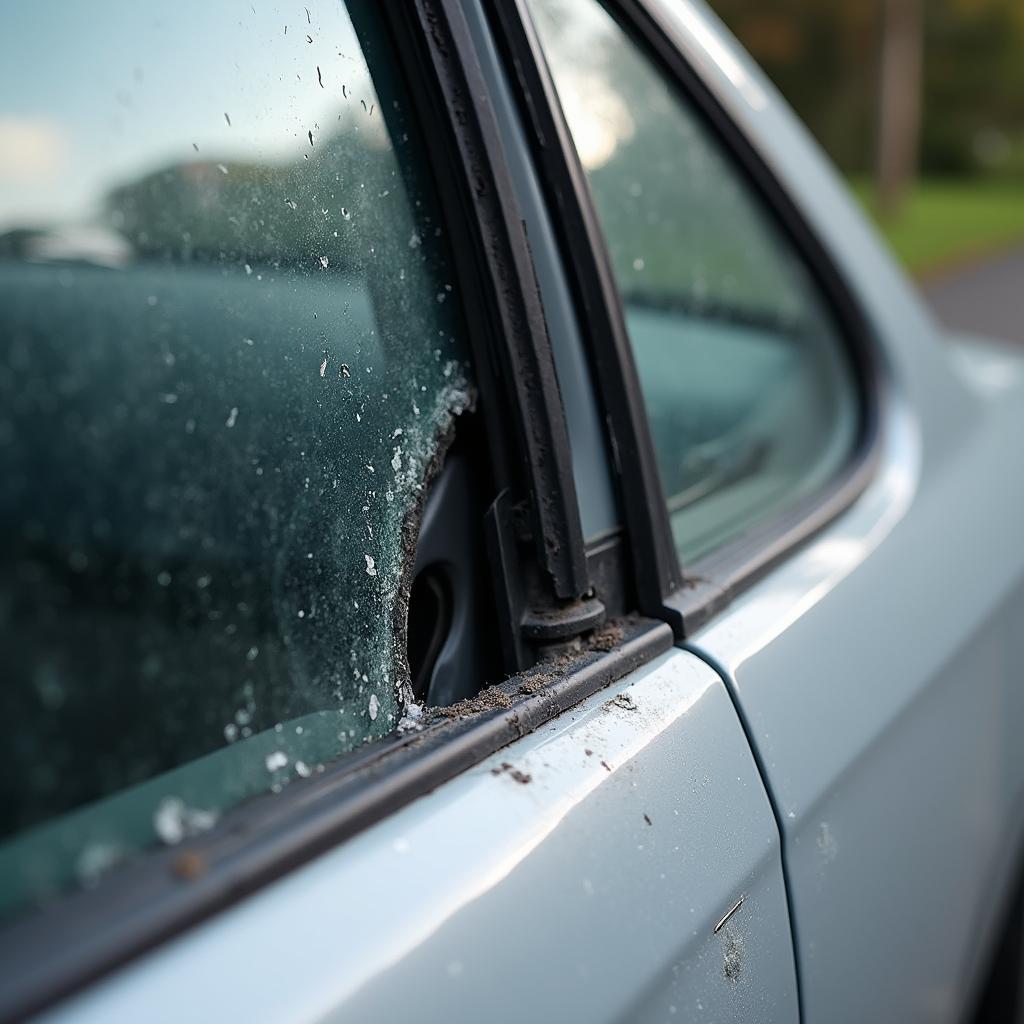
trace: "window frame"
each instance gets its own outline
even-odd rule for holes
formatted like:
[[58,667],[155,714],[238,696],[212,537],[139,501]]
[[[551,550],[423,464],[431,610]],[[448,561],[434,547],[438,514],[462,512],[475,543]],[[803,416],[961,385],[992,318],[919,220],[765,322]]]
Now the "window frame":
[[856,392],[858,423],[855,443],[842,468],[819,490],[777,516],[755,524],[704,557],[683,567],[676,551],[622,305],[605,238],[526,0],[484,0],[509,73],[515,76],[521,101],[520,113],[529,135],[540,177],[547,185],[549,207],[573,284],[599,392],[618,478],[632,560],[632,578],[643,613],[670,623],[678,641],[684,640],[798,547],[842,513],[861,495],[877,471],[882,443],[882,410],[887,391],[878,341],[863,310],[829,252],[772,169],[767,155],[759,150],[729,115],[727,99],[689,63],[670,23],[642,0],[597,0],[639,48],[693,112],[801,262],[836,326]]
[[[420,731],[391,734],[340,757],[320,776],[296,782],[281,793],[260,796],[227,812],[214,830],[170,848],[153,848],[86,890],[70,893],[0,924],[0,956],[6,981],[0,995],[0,1021],[17,1020],[41,1011],[384,818],[671,648],[673,637],[665,623],[635,615],[623,620],[614,648],[585,642],[562,660],[557,679],[540,664],[497,685],[492,706],[453,718],[437,716]],[[604,611],[591,589],[592,560],[584,548],[564,414],[530,249],[505,162],[501,139],[460,0],[418,0],[408,5],[385,5],[382,30],[426,144],[427,172],[438,195],[441,219],[452,238],[453,272],[464,307],[498,501],[513,494],[517,507],[499,508],[492,518],[515,514],[517,533],[528,520],[537,539],[532,560],[492,556],[507,576],[506,589],[529,594],[528,611],[540,611],[539,627],[523,618],[503,624],[511,633],[547,629],[528,653],[528,666],[538,663],[536,648],[560,638],[560,627],[582,635],[603,621]],[[617,611],[628,604],[616,575],[606,585]]]

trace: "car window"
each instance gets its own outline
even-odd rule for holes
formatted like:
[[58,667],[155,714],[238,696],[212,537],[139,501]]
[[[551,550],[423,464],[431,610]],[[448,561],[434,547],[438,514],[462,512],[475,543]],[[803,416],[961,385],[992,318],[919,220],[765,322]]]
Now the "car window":
[[0,637],[4,663],[0,716],[7,729],[0,801],[0,914],[96,878],[141,846],[177,842],[212,826],[225,807],[322,770],[323,761],[393,729],[403,712],[404,590],[427,474],[455,417],[472,402],[467,352],[443,235],[398,73],[371,3],[272,6],[232,0],[142,4],[111,0],[79,5],[42,0],[9,11],[0,48]]
[[595,0],[532,0],[529,5],[595,205],[622,300],[678,552],[686,564],[795,505],[832,478],[852,450],[857,426],[856,389],[838,332],[806,269],[708,128],[624,30]]

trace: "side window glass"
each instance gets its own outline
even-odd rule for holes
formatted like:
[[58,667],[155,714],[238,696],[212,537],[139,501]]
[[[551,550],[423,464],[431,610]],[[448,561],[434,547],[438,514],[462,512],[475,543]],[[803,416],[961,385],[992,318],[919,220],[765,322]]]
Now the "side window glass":
[[325,760],[390,731],[401,716],[405,603],[413,523],[440,440],[470,401],[469,364],[442,232],[398,73],[371,4],[341,2],[276,9],[242,0],[176,4],[39,0],[10,12],[0,49],[0,639],[4,662],[0,715],[8,730],[0,792],[0,915],[95,879],[143,845],[177,842],[209,827],[228,806],[320,771]]
[[595,0],[531,0],[531,10],[601,222],[624,308],[678,550],[685,565],[811,495],[837,472],[853,447],[857,424],[856,390],[837,331],[806,270],[712,134],[621,27]]

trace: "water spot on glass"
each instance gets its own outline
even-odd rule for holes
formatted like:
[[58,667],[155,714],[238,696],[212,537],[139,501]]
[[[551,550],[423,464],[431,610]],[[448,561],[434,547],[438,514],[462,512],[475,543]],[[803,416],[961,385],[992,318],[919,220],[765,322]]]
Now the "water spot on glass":
[[421,238],[417,232],[413,231],[408,242],[408,247],[411,249],[417,249],[421,244]]
[[163,570],[157,574],[157,582],[162,587],[168,587],[172,581],[172,577],[170,572]]
[[377,570],[374,558],[368,554],[364,554],[365,564],[365,570],[367,575],[373,577],[377,576]]
[[158,303],[158,297],[155,295],[148,295],[146,301],[148,306],[155,307]]
[[267,771],[272,772],[283,768],[288,765],[288,756],[282,751],[279,750],[267,755],[265,759],[265,763]]
[[242,340],[245,345],[252,347],[254,344],[254,340],[249,337],[244,337]]
[[301,609],[297,611],[297,617],[302,620],[305,616],[305,611]]
[[250,265],[246,263],[244,266],[245,271],[247,276],[251,276],[252,272],[252,269]]
[[325,351],[323,355],[322,361],[319,368],[319,376],[323,379],[326,375],[328,363],[328,353]]
[[92,887],[99,883],[101,877],[121,860],[124,854],[123,848],[114,843],[94,842],[88,844],[81,852],[75,862],[75,873],[81,883],[87,887]]
[[207,574],[204,574],[197,579],[197,588],[204,589],[208,588],[212,580],[211,576]]
[[368,709],[371,720],[376,720],[379,709],[379,702],[375,693],[370,695]]
[[218,163],[216,166],[221,173],[225,175],[229,173],[227,166],[222,163]]
[[645,266],[645,261],[642,257],[638,257],[633,260],[633,269],[636,271],[642,271]]
[[232,407],[225,422],[225,426],[230,429],[234,427],[237,421],[238,413],[238,407]]
[[319,262],[322,268],[326,269],[329,264],[329,257],[325,255],[321,255],[319,258]]
[[344,220],[348,221],[351,220],[351,211],[345,207],[341,207],[341,214]]
[[225,725],[223,729],[223,734],[225,739],[228,743],[232,743],[236,741],[238,737],[238,727],[233,721]]
[[308,778],[312,773],[312,771],[306,763],[298,759],[295,763],[295,770],[298,775],[303,778]]
[[160,803],[154,813],[153,820],[154,829],[163,843],[170,845],[178,844],[184,837],[207,831],[215,825],[218,816],[215,811],[190,808],[178,797],[166,797]]
[[192,418],[188,418],[185,423],[185,432],[188,434],[194,434],[196,426],[196,421]]

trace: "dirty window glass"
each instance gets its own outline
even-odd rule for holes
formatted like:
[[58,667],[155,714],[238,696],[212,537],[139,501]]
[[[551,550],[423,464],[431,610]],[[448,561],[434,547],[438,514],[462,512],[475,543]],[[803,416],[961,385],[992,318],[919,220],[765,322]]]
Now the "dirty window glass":
[[531,0],[530,6],[593,197],[621,295],[678,550],[684,562],[695,559],[809,496],[833,476],[852,448],[856,425],[855,391],[838,333],[806,270],[705,125],[614,20],[593,0]]
[[39,0],[9,10],[0,47],[0,636],[4,664],[0,716],[6,727],[0,806],[0,913],[98,877],[140,846],[180,841],[212,826],[227,805],[321,771],[325,760],[393,729],[403,711],[404,603],[400,596],[428,466],[470,397],[466,352],[445,245],[402,86],[372,4],[141,3],[113,0],[78,5]]

